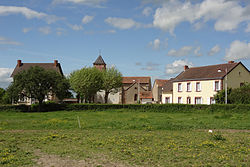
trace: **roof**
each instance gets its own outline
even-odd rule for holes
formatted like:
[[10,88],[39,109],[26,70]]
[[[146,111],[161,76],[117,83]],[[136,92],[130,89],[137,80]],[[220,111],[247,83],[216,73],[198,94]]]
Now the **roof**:
[[172,92],[173,90],[173,80],[175,79],[171,79],[167,81],[163,86],[163,92]]
[[168,80],[158,79],[156,79],[155,81],[155,85],[156,84],[160,87],[162,87],[166,82],[167,84]]
[[153,97],[152,92],[151,91],[147,91],[145,92],[140,92],[140,99],[152,99]]
[[140,83],[149,83],[147,84],[151,83],[151,77],[123,77],[122,82],[123,84],[127,84],[125,83],[130,84],[135,82]]
[[18,73],[24,70],[28,70],[31,67],[38,66],[43,68],[47,70],[54,70],[58,72],[62,75],[63,75],[63,74],[60,63],[57,63],[57,66],[54,65],[54,63],[22,63],[20,67],[19,68],[17,64],[12,74],[11,73],[11,77],[15,76]]
[[222,64],[206,66],[199,67],[195,67],[189,68],[184,71],[177,76],[174,80],[173,82],[185,81],[198,80],[203,80],[218,79],[222,79],[237,66],[240,64],[242,64],[241,62],[237,63],[232,62],[230,63]]
[[92,64],[97,65],[106,65],[106,64],[103,59],[101,55],[99,55],[95,62]]

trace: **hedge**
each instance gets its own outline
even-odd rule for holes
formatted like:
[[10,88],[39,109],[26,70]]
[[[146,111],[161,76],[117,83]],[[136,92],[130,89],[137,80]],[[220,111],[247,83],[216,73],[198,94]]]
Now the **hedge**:
[[[127,109],[135,111],[146,112],[201,112],[216,112],[220,111],[229,112],[229,111],[236,112],[246,112],[250,111],[250,106],[249,104],[245,105],[241,104],[229,104],[225,105],[225,104],[203,105],[198,105],[176,104],[124,104],[126,105],[120,104],[64,104],[50,103],[46,103],[48,104],[43,104],[42,108],[44,112],[49,111],[59,111],[63,110],[72,111],[81,111],[79,110],[85,111],[89,110],[94,111],[100,111],[114,109]],[[22,105],[0,105],[0,111],[11,111],[32,112],[36,112],[38,109],[38,104],[34,104],[30,106]]]

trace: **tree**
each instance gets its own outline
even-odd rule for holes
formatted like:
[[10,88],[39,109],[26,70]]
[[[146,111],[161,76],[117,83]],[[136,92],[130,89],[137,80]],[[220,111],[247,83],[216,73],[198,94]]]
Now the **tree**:
[[[246,82],[242,87],[234,89],[230,88],[229,88],[227,93],[228,97],[228,104],[250,104],[250,84],[246,84]],[[216,101],[216,103],[223,104],[225,103],[225,90],[220,90],[214,97],[214,98]]]
[[122,74],[114,67],[110,67],[112,68],[107,68],[107,69],[102,71],[103,75],[103,90],[105,91],[105,95],[104,100],[105,98],[105,103],[109,102],[108,101],[108,95],[111,93],[117,93],[118,91],[118,87],[119,89],[122,85]]
[[0,88],[0,104],[4,103],[3,102],[3,98],[6,92],[3,88]]
[[22,95],[29,98],[34,98],[38,100],[39,104],[39,111],[41,110],[41,106],[43,101],[44,100],[46,95],[53,95],[59,92],[59,96],[61,100],[65,94],[67,94],[69,88],[65,77],[60,75],[59,73],[53,70],[46,70],[43,68],[36,66],[35,66],[21,72],[14,76],[13,81],[9,88],[8,89],[12,98],[16,101],[20,95]]
[[87,102],[93,102],[94,95],[99,91],[101,90],[103,83],[103,77],[102,72],[97,69],[93,67],[85,67],[80,70],[75,71],[70,74],[69,78],[70,84],[74,91],[80,96],[84,97],[86,103]]

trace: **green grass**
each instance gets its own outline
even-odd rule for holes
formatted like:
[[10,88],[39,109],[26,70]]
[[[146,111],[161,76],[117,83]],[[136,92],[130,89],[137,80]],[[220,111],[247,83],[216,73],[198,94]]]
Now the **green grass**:
[[[71,156],[74,160],[91,159],[100,160],[95,166],[99,164],[105,165],[103,159],[121,164],[148,166],[236,166],[249,166],[250,138],[250,112],[244,112],[240,113],[232,112],[218,112],[212,113],[204,112],[174,113],[138,112],[127,111],[124,109],[97,112],[89,111],[64,111],[41,113],[0,112],[0,166],[34,166],[35,160],[40,157],[34,153],[38,150],[49,155],[57,155],[63,158]],[[81,126],[81,130],[78,126],[77,117],[80,118]],[[215,132],[209,134],[207,129],[213,129]]]

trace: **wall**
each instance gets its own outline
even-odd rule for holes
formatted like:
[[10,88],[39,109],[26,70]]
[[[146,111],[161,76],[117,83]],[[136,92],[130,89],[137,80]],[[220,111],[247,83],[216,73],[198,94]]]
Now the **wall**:
[[[131,85],[133,84],[124,84],[123,88],[124,90],[124,97],[123,97],[124,99],[123,100],[124,104],[135,104],[137,103],[137,99],[135,102],[134,97],[136,93],[138,97],[138,84],[136,82],[132,87]],[[140,85],[140,89],[139,91],[142,92],[146,92],[145,90],[151,89],[150,88],[149,86],[151,85],[142,83]],[[129,90],[126,90],[127,89]]]
[[167,96],[168,97],[170,98],[170,103],[174,102],[172,100],[172,92],[163,92],[162,95],[162,104],[166,104],[165,100]]
[[[222,82],[219,80],[206,80],[204,81],[190,81],[191,85],[191,92],[187,92],[187,83],[189,82],[174,82],[173,85],[173,103],[178,103],[178,97],[182,97],[182,104],[187,104],[187,97],[191,97],[191,104],[195,104],[195,97],[202,97],[202,104],[210,104],[210,97],[213,97],[217,92],[214,87],[214,82],[217,81]],[[201,90],[200,92],[196,92],[196,82],[200,82],[201,84]],[[178,92],[178,83],[182,83],[182,91],[180,92]]]
[[[228,74],[227,81],[228,88],[238,88],[240,87],[240,83],[242,83],[246,82],[250,83],[250,73],[240,64],[235,68]],[[225,79],[224,77],[223,84],[223,88],[225,88],[226,77]],[[240,75],[239,73],[240,71]]]

